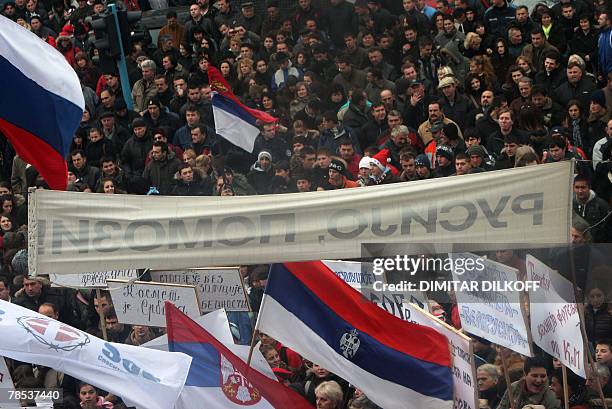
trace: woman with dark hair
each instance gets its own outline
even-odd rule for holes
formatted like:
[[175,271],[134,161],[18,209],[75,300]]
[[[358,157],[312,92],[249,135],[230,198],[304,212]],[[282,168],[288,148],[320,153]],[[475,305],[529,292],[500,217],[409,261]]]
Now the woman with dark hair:
[[474,32],[478,34],[482,39],[482,45],[485,50],[492,49],[495,38],[492,34],[487,33],[486,28],[483,22],[477,21],[474,26]]
[[[562,125],[570,131],[571,139],[571,144],[588,152],[588,146],[585,150],[585,143],[589,140],[589,127],[593,125],[587,121],[587,113],[583,111],[580,101],[576,100],[570,100],[567,105],[565,118],[564,119]],[[600,129],[599,131],[604,131]],[[605,123],[604,128],[605,130]]]
[[209,82],[208,75],[209,59],[208,55],[204,54],[200,54],[197,59],[197,65],[192,67],[192,72],[190,75],[189,80],[204,84],[208,84]]
[[85,128],[86,127],[79,127],[75,132],[70,148],[71,152],[75,150],[79,149],[84,151],[87,144],[87,136],[89,127]]
[[479,76],[475,74],[470,73],[466,78],[464,87],[466,95],[467,96],[473,111],[481,109],[480,99],[483,91],[487,90],[486,84],[483,84]]
[[13,222],[9,214],[2,213],[0,216],[0,237],[3,237],[6,233],[15,231],[13,224]]
[[294,56],[295,63],[292,65],[297,68],[301,75],[303,75],[310,63],[308,56],[308,54],[304,51],[300,51]]
[[186,42],[181,42],[179,46],[179,56],[176,62],[180,65],[186,70],[190,72],[194,64],[194,59],[191,46]]
[[101,75],[100,71],[94,66],[88,56],[86,52],[78,52],[75,56],[76,63],[74,68],[81,83],[95,91],[99,79]]
[[266,92],[262,94],[262,101],[263,111],[279,119],[279,120],[282,125],[287,127],[290,123],[289,114],[282,108],[276,106],[276,100],[273,94]]
[[99,396],[97,389],[92,385],[85,382],[80,382],[78,388],[78,393],[81,407],[87,409],[103,408],[106,409],[113,409],[114,406],[112,402],[106,401],[104,397]]
[[272,79],[272,74],[269,67],[267,60],[263,58],[258,58],[255,63],[255,81],[262,86],[269,87],[271,83]]
[[547,7],[538,9],[537,13],[538,17],[537,21],[541,24],[543,30],[546,38],[550,44],[557,48],[562,55],[566,51],[567,40],[565,37],[565,33],[562,26],[558,23],[555,15],[551,9]]
[[513,57],[509,54],[508,50],[508,46],[506,40],[500,37],[494,43],[492,51],[491,59],[491,63],[496,74],[498,79],[505,79],[507,75],[508,68],[514,63]]
[[599,31],[592,27],[591,17],[587,14],[579,16],[579,28],[574,33],[569,42],[571,54],[577,54],[583,58],[587,64],[587,71],[591,72],[595,71],[594,67],[597,65],[598,57],[598,41]]
[[347,97],[344,89],[342,85],[334,83],[329,88],[329,90],[326,96],[322,102],[322,112],[328,111],[332,111],[337,112],[347,101]]
[[233,90],[236,88],[238,80],[237,78],[237,74],[232,64],[226,59],[219,64],[219,70],[221,74],[225,80],[230,86]]
[[435,24],[432,24],[432,28],[431,32],[433,38],[434,37],[439,34],[439,33],[444,31],[444,13],[438,11],[438,12],[434,13],[431,19],[431,21]]

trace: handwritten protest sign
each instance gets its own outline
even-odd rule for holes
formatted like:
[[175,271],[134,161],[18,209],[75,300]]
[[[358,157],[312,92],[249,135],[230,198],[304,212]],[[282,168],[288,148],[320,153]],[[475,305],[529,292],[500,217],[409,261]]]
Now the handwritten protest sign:
[[361,292],[365,298],[380,306],[388,312],[402,319],[406,319],[403,305],[407,302],[411,302],[416,304],[423,308],[427,308],[427,304],[425,295],[418,291],[393,291],[387,290],[383,291],[377,290],[379,287],[376,283],[382,283],[387,284],[386,274],[374,275],[371,263],[365,263],[348,261],[332,260],[322,260],[322,262],[340,278],[356,290]]
[[555,271],[531,255],[527,255],[526,262],[528,279],[540,282],[540,288],[529,291],[531,324],[531,329],[535,343],[548,353],[557,358],[567,367],[581,377],[585,378],[584,359],[584,343],[580,326],[580,319],[571,283]]
[[238,267],[221,267],[219,268],[210,268],[194,269],[178,271],[150,271],[152,280],[158,282],[191,285],[195,286],[200,289],[201,299],[201,309],[202,313],[210,312],[218,309],[223,308],[227,311],[250,311],[246,293],[240,275]]
[[124,280],[128,280],[138,278],[138,270],[134,269],[129,269],[127,270],[113,270],[109,271],[69,274],[57,274],[53,273],[48,275],[53,286],[60,286],[78,288],[107,288],[107,279]]
[[[466,291],[456,291],[456,295],[462,327],[466,331],[525,355],[532,356],[530,333],[527,324],[526,314],[522,306],[520,291],[485,291],[482,283],[499,282],[518,282],[518,270],[500,263],[480,257],[471,253],[453,253],[448,255],[453,259],[453,266],[461,266],[470,265],[474,267],[452,270],[453,280],[468,283],[470,290]],[[469,258],[474,261],[468,263]]]
[[131,283],[119,280],[107,280],[109,286],[122,287],[110,292],[119,322],[126,324],[162,327],[166,326],[164,301],[171,301],[180,311],[193,318],[200,316],[200,304],[195,286],[181,285],[138,281]]

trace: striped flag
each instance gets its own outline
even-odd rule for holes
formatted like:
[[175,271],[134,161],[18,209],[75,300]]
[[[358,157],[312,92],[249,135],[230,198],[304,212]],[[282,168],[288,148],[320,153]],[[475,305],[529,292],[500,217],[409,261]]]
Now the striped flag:
[[74,134],[80,123],[84,109],[84,99],[78,77],[61,53],[29,31],[0,14],[0,70],[3,76],[3,85],[0,94],[0,129],[8,138],[19,156],[38,170],[52,189],[65,190],[67,183],[67,170],[66,159]]
[[376,305],[367,301],[355,290],[339,278],[320,261],[276,264],[272,267],[259,315],[258,329],[281,342],[309,360],[317,363],[359,388],[376,404],[386,409],[450,409],[453,405],[453,394],[451,360],[447,338],[432,329],[404,321],[388,313]]
[[275,123],[278,119],[262,111],[250,108],[243,104],[233,93],[229,85],[218,70],[209,64],[208,73],[209,81],[214,92],[212,100],[213,112],[216,133],[234,144],[249,152],[253,151],[255,139],[259,134],[259,125],[265,123]]

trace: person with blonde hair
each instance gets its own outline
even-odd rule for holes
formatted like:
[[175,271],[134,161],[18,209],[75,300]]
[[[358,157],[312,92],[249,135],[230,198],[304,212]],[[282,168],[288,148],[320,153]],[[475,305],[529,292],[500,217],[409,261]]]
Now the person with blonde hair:
[[327,381],[320,384],[315,388],[316,404],[316,409],[342,409],[343,405],[343,393],[342,389],[338,383],[334,381]]

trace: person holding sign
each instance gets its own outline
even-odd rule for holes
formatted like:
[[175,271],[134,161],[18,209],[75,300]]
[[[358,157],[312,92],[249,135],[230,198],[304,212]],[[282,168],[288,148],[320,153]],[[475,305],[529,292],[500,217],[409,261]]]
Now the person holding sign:
[[[511,391],[515,404],[514,408],[521,409],[526,405],[542,405],[547,409],[560,409],[560,403],[555,394],[549,387],[546,366],[546,362],[541,357],[527,358],[524,364],[524,377],[511,385]],[[511,407],[508,395],[508,390],[503,395],[501,403],[497,407],[497,409],[509,409]]]

